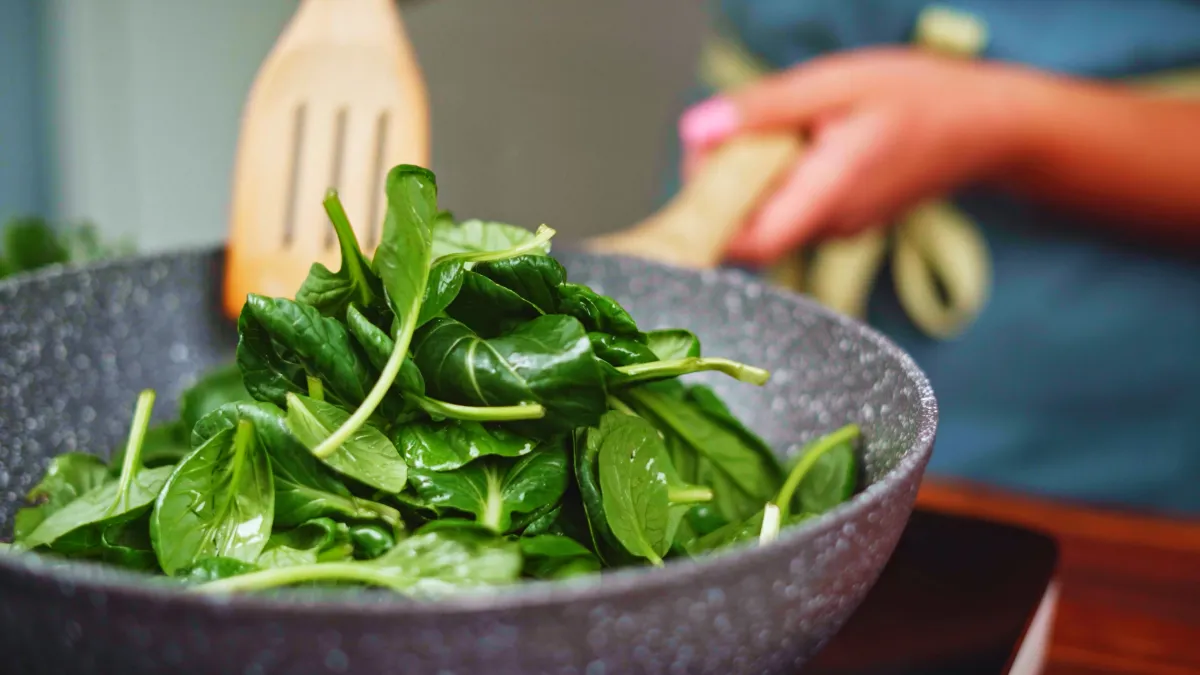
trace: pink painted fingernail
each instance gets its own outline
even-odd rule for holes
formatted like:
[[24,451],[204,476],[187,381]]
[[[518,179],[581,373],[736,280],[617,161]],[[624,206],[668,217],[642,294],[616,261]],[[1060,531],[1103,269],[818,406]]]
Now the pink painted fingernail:
[[692,147],[705,147],[724,139],[737,129],[739,122],[738,111],[731,101],[718,97],[707,100],[688,109],[680,118],[679,131],[681,141],[686,145]]

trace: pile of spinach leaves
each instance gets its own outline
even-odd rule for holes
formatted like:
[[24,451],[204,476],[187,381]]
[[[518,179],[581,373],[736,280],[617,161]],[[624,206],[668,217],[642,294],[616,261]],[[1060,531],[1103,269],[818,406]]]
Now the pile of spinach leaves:
[[552,232],[479,221],[458,222],[438,208],[436,177],[424,168],[401,164],[389,173],[386,184],[388,205],[381,244],[371,260],[362,253],[335,192],[324,199],[343,254],[337,272],[317,263],[293,299],[249,295],[240,316],[236,362],[213,370],[183,394],[175,421],[150,426],[154,391],[142,392],[127,441],[109,464],[92,455],[73,453],[57,456],[17,517],[12,548],[96,560],[176,578],[205,591],[245,591],[300,584],[356,584],[417,594],[512,582],[522,578],[557,579],[627,565],[651,565],[776,536],[781,528],[849,500],[858,485],[857,428],[851,425],[816,440],[786,468],[764,442],[738,420],[710,388],[682,383],[681,375],[710,369],[761,386],[770,374],[749,365],[701,355],[700,340],[686,329],[644,331],[617,301],[568,280],[566,270],[549,254]]

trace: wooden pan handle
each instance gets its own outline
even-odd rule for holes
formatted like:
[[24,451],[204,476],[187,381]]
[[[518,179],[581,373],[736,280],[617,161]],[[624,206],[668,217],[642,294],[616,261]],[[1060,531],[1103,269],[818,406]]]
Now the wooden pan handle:
[[719,264],[728,242],[785,170],[799,158],[803,144],[798,137],[790,134],[748,134],[732,139],[716,149],[676,196],[661,210],[632,228],[592,240],[588,245],[589,250],[651,259],[683,267],[710,268]]

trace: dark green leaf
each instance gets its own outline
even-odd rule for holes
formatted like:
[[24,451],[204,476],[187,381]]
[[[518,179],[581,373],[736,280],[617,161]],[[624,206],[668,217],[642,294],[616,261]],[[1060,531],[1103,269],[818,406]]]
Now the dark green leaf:
[[[591,332],[589,336],[594,352],[598,358],[613,366],[617,367],[657,361],[658,357],[647,346],[628,338],[619,337],[603,333]],[[623,378],[618,371],[609,371],[617,379]]]
[[598,473],[605,517],[614,535],[631,554],[648,559],[654,565],[662,565],[662,557],[670,546],[668,480],[663,466],[669,464],[665,447],[653,426],[641,418],[612,411],[602,418],[599,429],[590,433],[599,435]]
[[853,495],[857,485],[858,471],[857,455],[855,446],[862,433],[856,424],[848,424],[833,432],[818,438],[808,444],[799,454],[776,498],[785,519],[796,501],[806,511],[822,513],[848,500]]
[[359,559],[369,560],[377,558],[389,551],[396,543],[396,538],[389,529],[373,524],[358,524],[350,526],[349,531],[350,538],[354,551],[354,556]]
[[173,466],[139,470],[130,482],[128,491],[122,496],[119,491],[120,481],[111,481],[94,488],[46,517],[20,544],[30,549],[50,544],[80,528],[92,526],[103,527],[121,521],[122,516],[143,512],[149,508],[172,472]]
[[274,491],[270,462],[266,451],[259,442],[251,421],[241,421],[236,429],[219,432],[181,461],[157,497],[150,525],[150,535],[162,569],[170,575],[207,557],[227,557],[250,563],[255,561],[267,542],[274,519]]
[[[373,366],[380,370],[384,368],[394,348],[394,342],[384,331],[373,324],[353,305],[348,308],[346,318],[350,331],[356,340],[363,348]],[[410,359],[406,359],[402,365],[394,386],[398,387],[403,392],[423,396],[425,389],[424,380],[419,370]]]
[[491,340],[483,340],[463,324],[448,318],[434,318],[419,331],[414,341],[413,360],[422,371],[428,391],[437,398],[459,404],[477,406],[509,406],[524,403],[540,403],[548,411],[543,419],[512,427],[519,430],[536,431],[537,435],[550,436],[595,423],[608,406],[600,369],[586,334],[576,320],[558,315],[546,315],[522,325],[507,335]]
[[[433,230],[433,256],[435,260],[447,255],[465,253],[482,253],[506,250],[534,242],[536,234],[522,227],[478,220],[469,220],[457,225],[450,221],[443,219],[437,222]],[[534,252],[547,255],[551,245],[547,242],[538,246]]]
[[[336,446],[330,455],[318,458],[335,471],[390,494],[400,493],[406,482],[407,470],[406,463],[394,446],[381,431],[370,425],[361,425],[343,444]],[[350,415],[334,405],[307,397],[291,394],[288,398],[286,418],[288,427],[292,434],[311,450],[315,450],[320,444],[349,419]]]
[[26,496],[26,500],[32,505],[21,509],[15,514],[13,540],[19,544],[47,517],[81,496],[110,480],[108,468],[103,461],[93,455],[71,452],[52,458],[40,482]]
[[644,341],[644,336],[639,330],[632,316],[612,298],[597,293],[586,286],[568,283],[564,283],[559,286],[559,301],[558,312],[574,317],[580,321],[588,331],[600,332]]
[[12,273],[31,271],[50,265],[68,262],[68,252],[61,244],[50,226],[42,218],[29,217],[14,219],[8,222],[4,230],[4,243],[3,248],[8,266]]
[[314,263],[306,279],[296,295],[296,301],[314,307],[324,316],[335,318],[343,317],[349,304],[353,302],[365,307],[371,306],[382,291],[381,283],[374,273],[369,262],[362,253],[352,227],[335,191],[331,189],[326,196],[324,204],[337,237],[342,255],[341,267],[336,274],[320,263]]
[[646,333],[646,346],[658,358],[653,360],[668,361],[689,358],[701,358],[701,346],[699,340],[692,332],[681,329],[667,329]]
[[463,284],[464,262],[455,260],[436,262],[431,268],[417,324],[418,327],[444,312],[456,298]]
[[496,336],[523,322],[540,316],[541,312],[536,306],[515,292],[498,284],[487,277],[472,271],[465,271],[462,275],[461,287],[454,301],[446,309],[447,315],[466,325],[482,337],[488,338]]
[[[606,565],[613,567],[625,566],[638,563],[639,558],[630,554],[614,534],[606,519],[598,474],[598,457],[602,437],[597,429],[579,429],[572,436],[573,455],[576,482],[593,549]],[[564,509],[571,503],[564,498]]]
[[348,526],[327,518],[321,518],[306,522],[291,530],[272,534],[256,563],[261,568],[280,567],[330,561],[342,561],[350,559],[353,553],[353,547]]
[[[235,362],[209,370],[194,384],[182,393],[180,407],[180,417],[184,430],[191,430],[198,420],[224,404],[237,401],[246,401],[252,399],[243,384],[241,371]],[[146,461],[144,448],[143,453]]]
[[238,319],[239,338],[236,353],[236,360],[243,377],[243,385],[256,400],[273,403],[280,406],[285,405],[287,392],[304,393],[306,389],[306,377],[304,369],[293,357],[275,343],[266,327],[254,318],[248,308],[244,307]]
[[522,559],[518,544],[494,537],[486,537],[473,530],[448,529],[418,534],[402,541],[381,557],[370,561],[321,563],[263,570],[229,578],[209,584],[203,589],[211,593],[250,591],[311,582],[349,582],[385,587],[400,592],[419,596],[438,595],[459,589],[512,583],[520,577]]
[[459,468],[476,459],[487,456],[516,457],[530,453],[537,444],[533,441],[500,428],[485,426],[477,422],[463,421],[448,421],[444,422],[413,423],[402,425],[393,432],[392,440],[411,468],[432,471],[449,471]]
[[54,553],[65,557],[94,559],[128,569],[156,572],[160,570],[148,535],[149,519],[149,507],[142,507],[120,516],[104,520],[92,526],[76,528],[55,540],[48,548]]
[[589,574],[600,570],[600,562],[591,551],[569,537],[554,535],[540,535],[542,536],[524,537],[518,540],[524,559],[524,572],[527,576],[543,579],[560,579]]
[[558,261],[547,255],[521,255],[515,257],[480,263],[473,267],[472,271],[515,293],[520,297],[537,307],[541,313],[550,314],[558,312],[559,300],[559,286],[566,282],[566,271]]
[[[730,523],[716,530],[693,541],[688,547],[688,551],[692,556],[706,553],[744,543],[757,541],[761,535],[763,520],[763,511],[761,508],[750,517],[743,521]],[[783,528],[791,526],[813,517],[813,514],[802,513],[790,516],[782,523]]]
[[192,431],[192,446],[198,447],[222,430],[235,428],[239,420],[246,419],[252,422],[259,441],[270,455],[275,487],[275,526],[292,527],[324,516],[353,520],[381,520],[397,528],[400,524],[399,512],[389,506],[353,496],[340,479],[311,454],[307,448],[287,428],[284,412],[274,404],[258,402],[241,402],[225,405],[200,420]]
[[[315,308],[282,298],[271,298],[251,293],[243,311],[264,327],[275,343],[294,356],[308,374],[321,380],[328,393],[332,393],[343,404],[356,405],[364,399],[373,381],[373,377],[364,358],[355,347],[345,326],[337,320],[322,316]],[[243,369],[246,387],[260,399],[280,403],[273,399],[265,399],[254,392],[249,374]],[[300,393],[293,389],[287,389],[293,393]]]
[[374,256],[374,269],[381,279],[391,308],[396,317],[407,325],[409,334],[416,327],[421,302],[424,298],[431,264],[432,228],[437,217],[437,183],[433,173],[421,167],[410,165],[399,165],[390,170],[386,183],[388,205],[381,240]]
[[454,471],[440,472],[412,468],[411,481],[418,495],[430,504],[439,508],[450,508],[474,515],[480,524],[498,533],[509,532],[513,514],[531,512],[559,502],[567,485],[567,456],[560,444],[544,444],[529,454],[515,458],[491,456],[474,461]]

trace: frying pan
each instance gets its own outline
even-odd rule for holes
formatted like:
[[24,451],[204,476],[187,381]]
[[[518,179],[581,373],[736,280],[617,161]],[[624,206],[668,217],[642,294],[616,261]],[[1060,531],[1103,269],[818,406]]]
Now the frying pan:
[[[772,369],[773,380],[761,389],[697,375],[717,389],[744,420],[780,453],[794,453],[806,440],[851,421],[861,425],[866,441],[863,460],[868,487],[849,503],[783,532],[775,542],[655,569],[624,570],[563,582],[540,582],[430,602],[380,592],[293,590],[274,595],[203,597],[117,569],[32,556],[0,556],[0,671],[12,673],[232,673],[248,675],[329,673],[502,675],[526,673],[593,675],[676,673],[723,675],[794,673],[841,627],[879,576],[909,517],[934,438],[938,412],[929,383],[907,355],[873,330],[803,299],[731,271],[692,272],[631,259],[557,253],[572,277],[618,299],[646,329],[681,325],[693,329],[710,351]],[[76,449],[106,455],[124,436],[137,392],[146,386],[158,390],[160,417],[170,416],[180,392],[203,370],[232,358],[237,332],[219,310],[224,251],[215,249],[119,260],[77,269],[52,269],[0,283],[0,532],[9,532],[14,513],[52,455]]]

